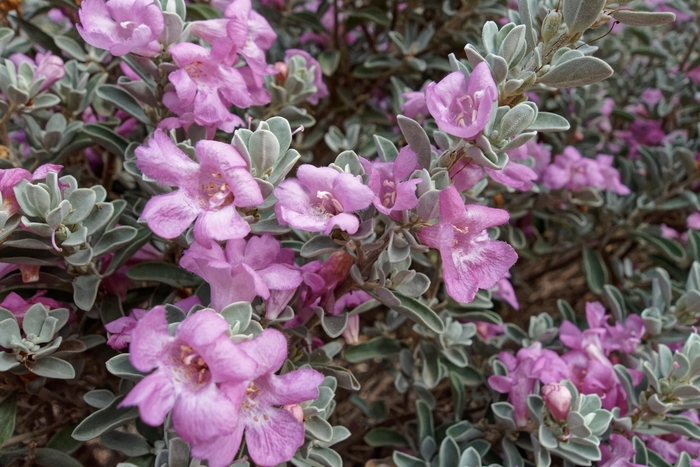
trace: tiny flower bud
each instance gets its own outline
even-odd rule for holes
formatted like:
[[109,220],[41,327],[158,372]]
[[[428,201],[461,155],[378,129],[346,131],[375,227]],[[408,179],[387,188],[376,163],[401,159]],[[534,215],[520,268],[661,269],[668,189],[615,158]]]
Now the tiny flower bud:
[[545,18],[544,18],[541,31],[544,42],[548,42],[554,38],[558,32],[561,24],[562,16],[560,12],[554,10],[549,12]]
[[572,398],[571,393],[567,387],[558,383],[549,383],[542,388],[541,392],[546,405],[552,414],[555,420],[560,421],[565,420],[570,410],[570,405]]
[[348,323],[345,330],[343,331],[342,335],[348,345],[355,345],[359,343],[359,330],[360,326],[359,319],[359,315],[350,315],[348,318]]
[[273,67],[277,70],[277,74],[275,75],[275,79],[278,84],[283,84],[286,82],[288,74],[288,67],[286,63],[280,62],[276,62]]
[[289,411],[295,418],[298,422],[303,422],[304,420],[304,416],[302,407],[298,404],[291,404],[283,406],[283,409]]
[[40,265],[26,265],[22,264],[18,266],[22,275],[22,279],[23,283],[31,283],[39,281]]

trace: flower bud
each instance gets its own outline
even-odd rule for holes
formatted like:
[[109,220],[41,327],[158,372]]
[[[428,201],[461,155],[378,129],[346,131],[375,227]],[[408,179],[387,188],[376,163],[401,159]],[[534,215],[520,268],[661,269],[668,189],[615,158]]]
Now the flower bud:
[[543,40],[544,42],[548,42],[554,38],[558,32],[561,24],[562,16],[560,12],[554,10],[549,12],[545,18],[544,18],[541,31]]
[[345,340],[348,345],[355,345],[359,343],[359,332],[360,328],[359,315],[350,315],[348,318],[348,323],[345,329],[342,334]]
[[302,422],[304,421],[304,417],[303,408],[298,404],[291,404],[283,406],[283,409],[289,411],[295,418],[298,422]]
[[278,84],[282,85],[286,82],[288,75],[288,67],[285,63],[281,62],[275,62],[274,67],[277,72],[275,76],[275,79]]
[[555,420],[560,421],[565,420],[570,410],[570,405],[572,398],[570,390],[565,386],[558,383],[549,383],[542,388],[541,393],[545,403]]

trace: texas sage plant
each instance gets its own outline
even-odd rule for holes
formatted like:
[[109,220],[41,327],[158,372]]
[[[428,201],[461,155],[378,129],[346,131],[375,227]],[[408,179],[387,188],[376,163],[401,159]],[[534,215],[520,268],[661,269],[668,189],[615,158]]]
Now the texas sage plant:
[[0,466],[88,467],[377,466],[413,467],[700,466],[700,115],[700,4],[693,0],[258,0],[5,0],[0,9]]

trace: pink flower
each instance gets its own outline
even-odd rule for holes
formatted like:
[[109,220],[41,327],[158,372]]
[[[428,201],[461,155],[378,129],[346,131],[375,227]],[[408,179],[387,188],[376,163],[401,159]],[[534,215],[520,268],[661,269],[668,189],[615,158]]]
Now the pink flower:
[[[286,257],[294,253],[289,249],[282,249],[280,243],[268,233],[261,237],[253,236],[247,241],[240,239],[228,240],[225,251],[216,243],[211,243],[208,248],[197,242],[193,243],[183,256],[179,264],[184,268],[204,278],[211,286],[211,306],[219,311],[229,304],[241,301],[251,302],[258,295],[265,300],[273,300],[276,293],[285,295],[286,300],[274,308],[270,307],[265,317],[272,320],[282,311],[302,281],[302,274],[292,261],[290,265]],[[290,294],[283,294],[288,290]]]
[[157,131],[147,145],[136,149],[136,163],[143,173],[164,186],[176,186],[179,190],[151,198],[144,208],[141,219],[147,221],[152,231],[163,238],[172,239],[181,234],[195,221],[194,237],[205,246],[212,240],[221,241],[245,237],[250,231],[250,225],[242,219],[236,207],[253,207],[263,203],[263,198],[258,185],[248,171],[246,162],[232,145],[214,141],[201,140],[197,143],[195,149],[199,164],[193,161],[175,145],[165,133]]
[[508,370],[508,376],[494,375],[488,378],[488,384],[494,390],[500,393],[509,394],[508,400],[514,407],[514,418],[517,425],[522,426],[527,425],[529,414],[527,399],[530,394],[534,393],[535,384],[538,380],[545,384],[556,383],[568,378],[569,370],[565,362],[554,351],[543,349],[541,343],[537,342],[529,347],[520,349],[515,356],[507,352],[501,352],[498,357]]
[[116,350],[120,350],[126,348],[132,340],[132,334],[139,320],[143,318],[148,312],[148,310],[138,309],[132,309],[128,316],[124,316],[115,320],[105,324],[105,328],[110,334],[106,344]]
[[401,112],[406,116],[410,118],[415,119],[429,115],[429,111],[427,106],[425,92],[421,91],[414,91],[410,92],[404,93],[402,95],[406,100],[401,106]]
[[369,176],[368,186],[375,194],[373,204],[378,211],[387,215],[400,216],[402,211],[415,208],[419,202],[415,192],[420,179],[407,180],[417,166],[417,155],[406,145],[400,150],[395,162],[370,162],[363,158],[360,159],[365,171]]
[[51,54],[51,51],[44,54],[37,53],[34,60],[24,54],[18,53],[12,54],[9,58],[18,68],[21,63],[26,63],[31,67],[34,72],[34,83],[40,79],[44,79],[39,90],[40,92],[45,90],[52,86],[57,81],[61,79],[65,76],[64,61],[59,57]]
[[498,98],[498,90],[492,77],[490,67],[485,61],[476,66],[470,76],[468,82],[463,72],[457,71],[450,74],[438,83],[430,83],[426,89],[426,101],[428,109],[435,120],[439,128],[449,134],[466,139],[472,139],[481,133],[489,120],[494,104]]
[[439,249],[443,263],[445,284],[449,295],[457,301],[467,303],[473,300],[479,288],[489,289],[505,276],[517,260],[517,255],[511,246],[503,242],[490,240],[486,228],[503,224],[508,221],[509,215],[506,211],[478,205],[465,205],[456,189],[451,185],[440,193],[440,208],[439,223],[431,226],[425,227],[418,231],[419,240],[427,246]]
[[687,228],[692,230],[696,230],[700,231],[700,212],[694,212],[688,216],[687,221],[686,219],[687,224]]
[[570,406],[572,398],[572,394],[567,387],[558,383],[549,383],[542,387],[541,392],[544,401],[555,420],[560,421],[565,420],[570,410]]
[[323,232],[326,236],[336,227],[351,234],[357,232],[359,225],[359,219],[353,212],[367,208],[372,202],[375,196],[373,191],[362,183],[361,179],[349,173],[342,173],[330,167],[317,167],[306,164],[297,169],[297,179],[287,179],[274,189],[274,193],[278,200],[275,210],[279,223],[312,232]]
[[503,278],[499,279],[492,291],[494,295],[507,303],[512,306],[515,310],[519,310],[519,304],[515,292],[511,283],[508,279],[512,276],[508,272]]
[[555,156],[555,163],[546,168],[543,174],[543,181],[546,187],[553,190],[565,188],[575,192],[588,187],[612,191],[620,195],[630,194],[630,189],[621,183],[619,172],[612,165],[614,157],[607,155],[598,155],[595,160],[584,157],[573,146],[568,146],[561,155]]
[[632,459],[636,453],[630,440],[625,436],[617,434],[612,434],[606,444],[601,444],[600,448],[601,452],[601,459],[599,462],[599,467],[642,467],[641,465],[632,463]]
[[85,42],[94,47],[107,50],[114,56],[121,56],[132,53],[148,57],[153,57],[159,54],[161,49],[158,39],[164,28],[164,18],[160,6],[152,0],[108,0],[105,4],[104,0],[83,0],[78,14],[82,24],[76,25],[78,32]]
[[162,125],[167,128],[182,126],[188,127],[193,123],[207,128],[212,136],[214,131],[218,128],[231,133],[234,128],[243,124],[241,119],[228,110],[233,105],[240,108],[246,108],[254,104],[263,104],[269,102],[269,98],[261,100],[255,98],[249,91],[242,68],[233,68],[227,60],[232,46],[226,39],[216,40],[210,51],[193,43],[179,43],[169,49],[175,63],[180,69],[170,74],[169,79],[176,91],[165,92],[162,103],[181,118],[164,120]]
[[279,370],[287,357],[287,342],[283,334],[273,329],[266,329],[260,336],[250,341],[240,343],[237,347],[257,363],[257,369],[253,375],[242,400],[238,422],[231,433],[206,445],[193,446],[192,453],[195,457],[208,456],[210,464],[215,467],[228,465],[239,449],[244,432],[245,433],[247,449],[254,463],[263,467],[269,467],[289,461],[304,442],[304,423],[298,419],[299,409],[295,414],[283,407],[318,398],[318,387],[324,380],[323,374],[311,369],[301,369],[280,375],[273,374]]
[[238,417],[242,400],[246,397],[246,390],[249,380],[259,374],[256,362],[261,356],[250,357],[228,337],[229,324],[218,314],[205,310],[191,315],[178,325],[175,336],[170,335],[163,306],[154,307],[140,320],[133,331],[130,349],[130,361],[137,370],[147,373],[155,370],[139,382],[127,395],[120,406],[138,406],[141,418],[148,425],[157,426],[163,423],[167,414],[172,410],[172,421],[176,432],[191,445],[193,454],[201,459],[208,459],[211,467],[227,467],[234,457],[235,451],[224,460],[221,449],[211,449],[211,445],[219,445],[232,431]]
[[285,63],[295,56],[302,56],[306,62],[306,69],[313,73],[314,77],[314,85],[316,86],[317,92],[306,99],[306,100],[313,105],[317,105],[320,99],[329,95],[328,88],[324,82],[321,67],[318,61],[307,52],[299,49],[288,49],[285,53]]

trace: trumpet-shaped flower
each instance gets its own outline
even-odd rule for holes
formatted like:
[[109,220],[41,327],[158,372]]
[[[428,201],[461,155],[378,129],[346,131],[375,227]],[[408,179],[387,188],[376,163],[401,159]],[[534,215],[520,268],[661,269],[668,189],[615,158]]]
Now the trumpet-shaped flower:
[[148,425],[157,426],[163,423],[168,412],[172,411],[172,420],[176,432],[191,445],[196,456],[209,459],[211,467],[226,467],[233,459],[233,454],[226,459],[220,459],[221,453],[207,448],[230,434],[236,422],[249,381],[260,374],[255,360],[261,356],[251,357],[228,337],[229,325],[224,318],[213,312],[205,310],[189,316],[179,324],[174,336],[170,335],[164,307],[158,306],[145,315],[138,323],[133,331],[130,349],[130,361],[137,370],[144,372],[153,372],[142,379],[128,394],[120,406],[138,406],[141,418]]
[[136,148],[136,163],[143,173],[165,186],[176,186],[179,190],[151,198],[144,208],[141,219],[147,221],[152,231],[163,238],[172,239],[181,234],[195,221],[194,237],[205,246],[212,240],[222,241],[245,237],[250,231],[250,225],[238,214],[237,207],[255,207],[264,201],[257,183],[247,169],[247,164],[233,146],[219,142],[203,140],[198,142],[195,149],[199,164],[193,161],[173,143],[165,133],[157,131],[147,146]]
[[239,344],[238,348],[257,362],[257,369],[250,382],[242,402],[238,422],[231,434],[208,445],[193,446],[192,453],[195,457],[209,456],[210,465],[224,465],[227,459],[231,459],[238,451],[244,433],[249,454],[255,464],[264,467],[270,467],[290,460],[304,441],[304,424],[289,410],[283,407],[318,398],[318,387],[324,380],[323,374],[311,369],[301,369],[280,375],[274,374],[283,364],[288,354],[286,340],[283,334],[273,329],[266,329],[260,336],[252,340]]
[[[176,44],[169,49],[175,63],[180,69],[170,74],[169,79],[176,90],[164,94],[163,101],[166,106],[179,116],[179,124],[188,128],[193,122],[212,131],[218,128],[231,133],[234,128],[243,124],[241,119],[228,110],[233,105],[242,109],[254,104],[263,104],[267,102],[258,100],[249,92],[245,77],[239,68],[233,68],[227,61],[232,45],[229,41],[222,39],[214,42],[211,51],[195,44],[187,43]],[[168,118],[164,125],[172,127],[180,125],[172,125]]]
[[78,32],[85,42],[94,47],[107,50],[114,56],[122,56],[131,52],[142,56],[153,57],[160,53],[161,49],[158,39],[164,28],[164,16],[157,2],[148,0],[83,0],[78,14],[81,24],[76,25]]
[[391,162],[370,162],[362,157],[361,162],[369,176],[368,186],[375,192],[373,203],[377,210],[385,215],[399,214],[404,210],[416,208],[418,201],[415,191],[421,179],[406,180],[417,167],[417,156],[407,145],[399,153],[395,161]]
[[265,300],[271,299],[273,291],[295,291],[302,281],[302,275],[299,269],[285,260],[289,249],[282,249],[280,243],[269,234],[265,234],[261,237],[253,236],[246,242],[242,239],[228,240],[225,251],[216,243],[211,243],[208,248],[197,242],[193,243],[183,256],[180,262],[182,267],[204,278],[211,285],[211,306],[219,311],[231,303],[243,301],[250,302],[258,295]]
[[360,178],[348,173],[342,173],[330,167],[316,167],[308,164],[300,166],[297,172],[297,179],[287,179],[274,189],[274,193],[278,200],[275,209],[278,221],[286,225],[312,232],[324,232],[327,236],[335,226],[353,235],[359,229],[359,218],[352,212],[367,208],[374,201],[375,194],[371,189],[363,184]]
[[511,267],[517,260],[517,255],[511,246],[504,242],[491,240],[485,229],[508,222],[509,215],[506,211],[478,205],[465,205],[456,188],[451,186],[440,193],[440,212],[438,224],[422,228],[418,233],[419,240],[426,246],[439,249],[443,263],[445,284],[449,295],[457,301],[467,303],[473,300],[479,288],[487,289],[493,287],[501,278],[505,277]]
[[498,99],[498,90],[492,77],[490,67],[485,61],[475,67],[468,80],[462,70],[451,73],[438,83],[430,83],[426,89],[425,98],[428,109],[435,120],[439,128],[449,134],[466,139],[472,139],[481,133],[489,120],[494,104]]

